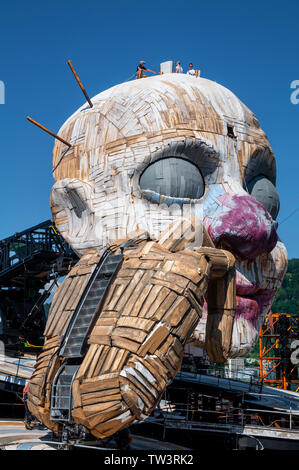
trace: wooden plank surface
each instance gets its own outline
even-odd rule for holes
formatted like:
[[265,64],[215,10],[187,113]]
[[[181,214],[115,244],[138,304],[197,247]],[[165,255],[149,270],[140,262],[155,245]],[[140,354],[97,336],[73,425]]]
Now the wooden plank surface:
[[[220,362],[229,350],[235,302],[235,277],[232,258],[223,250],[217,250],[212,246],[198,248],[194,250],[186,249],[185,243],[194,229],[194,219],[177,221],[162,234],[158,241],[145,241],[125,250],[123,263],[111,285],[101,308],[96,314],[93,327],[88,340],[88,349],[80,367],[73,385],[73,419],[79,424],[83,424],[96,436],[107,436],[126,426],[134,419],[149,415],[163,392],[180,368],[185,344],[190,337],[201,316],[204,295],[208,295],[209,311],[207,330],[207,350]],[[65,331],[98,259],[94,252],[81,259],[74,272],[70,274],[67,282],[56,295],[47,326],[47,339],[32,379],[30,404],[32,412],[49,425],[49,412],[51,387],[55,374],[64,359],[56,356]],[[119,249],[116,242],[115,250]]]

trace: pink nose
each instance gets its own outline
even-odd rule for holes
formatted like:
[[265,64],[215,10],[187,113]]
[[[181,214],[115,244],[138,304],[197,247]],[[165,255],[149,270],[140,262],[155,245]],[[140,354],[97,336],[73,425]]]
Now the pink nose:
[[271,216],[262,204],[257,201],[249,195],[237,195],[227,194],[218,198],[222,204],[221,212],[210,217],[205,217],[205,225],[212,239],[217,247],[226,247],[236,256],[241,259],[253,259],[264,253],[269,253],[275,246],[278,239],[276,230]]

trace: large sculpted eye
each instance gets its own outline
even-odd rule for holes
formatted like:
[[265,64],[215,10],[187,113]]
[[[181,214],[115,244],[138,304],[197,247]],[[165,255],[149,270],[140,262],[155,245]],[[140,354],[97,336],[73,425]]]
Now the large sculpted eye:
[[169,157],[158,160],[147,167],[142,174],[139,181],[140,188],[145,196],[156,202],[159,202],[155,196],[164,196],[172,198],[185,199],[196,199],[201,198],[204,192],[204,180],[197,166],[189,161],[181,158]]
[[275,220],[277,216],[279,211],[280,203],[279,197],[275,187],[272,182],[263,175],[259,175],[250,181],[247,185],[247,189],[250,195],[253,197],[265,207],[271,215],[273,220]]

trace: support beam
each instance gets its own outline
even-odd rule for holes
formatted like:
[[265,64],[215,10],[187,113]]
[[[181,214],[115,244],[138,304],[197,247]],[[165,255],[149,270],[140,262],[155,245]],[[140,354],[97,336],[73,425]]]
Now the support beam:
[[93,104],[90,99],[83,85],[74,69],[73,65],[72,65],[70,60],[67,61],[67,62],[70,68],[84,95],[91,108],[93,107]]
[[36,125],[36,126],[40,128],[52,136],[56,139],[60,141],[69,147],[73,146],[71,144],[48,129],[46,128],[42,125],[31,118],[32,117],[27,116],[27,120]]

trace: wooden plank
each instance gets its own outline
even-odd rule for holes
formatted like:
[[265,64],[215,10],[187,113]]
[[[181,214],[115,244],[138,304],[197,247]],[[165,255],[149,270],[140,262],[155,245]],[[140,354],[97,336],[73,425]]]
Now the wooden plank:
[[81,407],[77,407],[77,408],[72,409],[71,413],[72,417],[76,423],[80,424],[88,428],[89,423],[82,408]]
[[[145,309],[145,314],[141,315],[147,318],[148,317],[152,317],[155,312],[166,298],[169,292],[170,291],[166,288],[162,286],[154,285],[152,288],[155,295],[156,296],[151,305],[150,310],[149,308]],[[141,316],[140,314],[139,317]]]
[[123,398],[127,406],[131,411],[138,419],[141,415],[141,411],[137,405],[139,403],[140,406],[140,402],[145,406],[141,399],[135,391],[129,389],[129,387],[122,384],[121,386],[121,390]]
[[177,261],[173,261],[175,262],[171,268],[171,272],[175,273],[188,279],[194,283],[196,284],[201,281],[202,276],[201,276],[196,268],[189,264],[186,264],[186,262]]
[[32,404],[35,407],[40,407],[38,406],[42,405],[42,401],[40,397],[41,396],[36,396],[30,393],[28,395],[28,402]]
[[116,310],[107,310],[105,306],[104,305],[102,312],[101,310],[100,316],[99,318],[103,319],[104,317],[111,318],[115,319],[116,321],[119,317],[119,312]]
[[157,307],[155,311],[154,310],[149,312],[148,313],[147,317],[151,316],[151,318],[156,319],[154,320],[160,321],[171,307],[173,305],[177,298],[177,296],[174,292],[167,290],[169,292],[160,305]]
[[140,309],[141,309],[144,303],[152,288],[153,287],[151,283],[147,283],[149,284],[145,285],[137,299],[131,310],[126,312],[125,310],[122,315],[129,315],[130,317],[139,316]]
[[47,351],[48,349],[53,348],[57,346],[61,343],[62,338],[61,334],[60,336],[55,336],[50,339],[47,338],[43,346],[43,351]]
[[53,308],[50,308],[49,314],[47,322],[45,329],[45,336],[54,336],[52,332],[53,330],[53,324],[55,325],[59,318],[59,312],[63,311],[64,306],[68,300],[66,295],[65,295],[68,289],[72,279],[66,278],[54,295],[52,303]]
[[100,375],[111,372],[115,372],[119,370],[120,370],[121,365],[124,358],[127,357],[127,351],[121,350],[117,348],[113,347],[109,347],[109,349],[107,349],[107,355],[106,355],[104,360],[101,361],[101,363],[98,363],[96,368],[94,372],[94,376]]
[[172,379],[174,378],[178,371],[177,369],[172,366],[171,362],[170,362],[165,354],[160,352],[160,350],[157,350],[156,353],[157,356],[163,364],[167,369],[168,373],[168,376]]
[[155,359],[151,358],[152,357],[148,355],[141,359],[144,365],[147,369],[148,369],[150,373],[156,377],[157,381],[157,386],[160,390],[160,391],[164,390],[165,383],[166,383],[168,379],[167,375],[167,371],[164,365],[162,369],[161,365],[157,365]]
[[[113,316],[102,316],[102,311],[96,323],[95,328],[99,326],[115,326],[118,320],[118,315],[117,317]],[[110,314],[110,311],[109,312]]]
[[148,353],[154,354],[156,350],[161,344],[168,335],[169,331],[167,327],[163,325],[158,324],[151,333],[146,339],[143,343],[138,350],[138,355],[143,356]]
[[155,324],[156,323],[152,320],[137,317],[139,318],[128,316],[124,316],[126,317],[120,317],[117,321],[116,325],[119,327],[127,327],[136,328],[144,331],[148,333]]
[[185,246],[186,242],[194,241],[195,237],[195,229],[196,225],[200,224],[200,221],[194,217],[190,217],[187,219],[180,219],[176,221],[172,224],[160,235],[159,239],[159,243],[170,251],[178,251],[182,250]]
[[33,396],[40,399],[41,385],[42,385],[41,383],[37,384],[31,383],[30,381],[30,395],[34,395]]
[[138,343],[127,338],[124,338],[119,336],[113,335],[112,338],[112,346],[118,347],[127,350],[125,351],[130,351],[136,353],[140,346],[140,343]]
[[75,379],[72,386],[72,391],[74,407],[77,408],[77,407],[81,407],[82,403],[82,396],[80,392],[80,381],[77,379]]
[[151,270],[153,270],[158,267],[161,263],[162,262],[158,263],[157,262],[156,260],[142,260],[140,264],[140,269]]
[[135,288],[134,287],[133,293],[132,291],[128,297],[129,290],[126,291],[125,296],[127,292],[127,297],[126,301],[118,303],[118,307],[120,312],[125,311],[127,315],[133,308],[135,303],[138,299],[145,286],[147,286],[150,281],[151,276],[153,272],[143,271],[143,274]]
[[233,319],[236,307],[235,274],[235,270],[233,269],[228,272],[225,278],[216,279],[210,281],[207,294],[208,310],[208,315],[206,327],[206,332],[205,347],[211,359],[218,363],[224,363],[229,352],[231,340],[233,324]]
[[103,325],[100,323],[101,321],[100,317],[99,319],[92,331],[91,338],[94,336],[99,335],[108,336],[110,337],[114,328],[114,324],[110,325],[105,324]]
[[87,286],[89,280],[89,276],[80,276],[79,282],[76,288],[76,294],[72,296],[72,301],[69,306],[69,309],[75,311],[76,308],[78,303],[82,296],[84,291]]
[[[101,378],[97,377],[96,380],[92,381],[83,380],[80,386],[80,393],[82,394],[92,392],[96,392],[101,390],[105,390],[117,388],[119,385],[119,378],[117,373],[117,377],[113,378],[105,378],[105,376],[101,376]],[[112,375],[110,374],[106,374],[106,376]]]
[[112,335],[112,342],[114,338],[114,336],[118,337],[125,338],[140,344],[141,343],[148,337],[148,333],[139,329],[135,328],[123,327],[116,327]]
[[119,300],[116,305],[117,310],[120,311],[124,306],[127,302],[130,297],[137,287],[145,273],[143,270],[137,270],[131,280],[126,289]]
[[128,411],[122,413],[118,418],[114,419],[107,420],[106,422],[102,423],[98,426],[92,427],[92,433],[97,437],[102,438],[113,435],[116,432],[128,426],[135,421],[135,417],[130,414],[132,413]]
[[64,311],[61,315],[61,316],[58,320],[57,324],[53,327],[52,334],[55,335],[61,334],[64,335],[67,329],[69,323],[72,317],[74,312],[72,311]]
[[157,267],[159,264],[158,262],[164,262],[166,257],[166,253],[160,252],[158,253],[153,251],[153,249],[146,254],[142,254],[140,257],[140,260],[157,262]]
[[100,405],[104,403],[120,402],[123,396],[119,393],[108,393],[106,392],[103,396],[102,392],[96,393],[97,392],[93,393],[90,393],[82,395],[82,406],[84,407],[88,405],[95,405],[99,404]]
[[117,277],[116,279],[110,287],[107,296],[106,301],[105,299],[104,309],[109,310],[115,310],[115,307],[118,301],[129,284],[131,280],[120,279]]
[[166,313],[163,318],[163,323],[164,323],[170,326],[176,326],[181,322],[183,318],[187,313],[191,309],[189,301],[184,297],[177,297],[175,301],[171,306],[169,310]]
[[[71,282],[68,289],[67,294],[68,299],[64,306],[64,310],[71,310],[71,305],[74,301],[76,299],[84,278],[85,277],[81,276],[79,277],[73,277],[71,278]],[[87,277],[89,276],[84,276]]]
[[92,421],[89,417],[90,415],[94,415],[98,416],[97,422],[100,422],[101,420],[105,420],[105,418],[103,418],[104,413],[102,412],[108,412],[106,413],[108,414],[104,416],[110,416],[110,411],[115,410],[119,410],[121,409],[121,405],[119,402],[115,404],[115,401],[109,399],[112,397],[108,396],[110,397],[104,402],[92,404],[84,405],[82,407],[85,414],[91,425],[92,426],[93,426]]
[[111,344],[111,336],[109,335],[93,335],[88,339],[87,343],[91,345],[101,345],[110,346]]
[[156,285],[154,285],[149,292],[147,297],[144,301],[143,304],[138,313],[138,317],[146,317],[147,313],[152,310],[151,309],[151,308],[157,297],[162,288],[162,286]]
[[88,369],[85,375],[87,379],[88,378],[93,377],[95,368],[99,365],[97,364],[100,363],[103,361],[103,347],[99,346],[95,350],[93,356],[90,360]]
[[89,367],[90,362],[92,359],[92,358],[98,349],[99,348],[101,348],[103,351],[103,346],[101,347],[96,344],[91,344],[88,349],[86,354],[84,360],[80,366],[76,375],[77,380],[78,379],[84,377],[85,377],[87,371]]
[[179,337],[183,344],[185,344],[185,343],[192,333],[197,325],[200,318],[197,313],[194,309],[191,309],[188,313],[188,314],[182,323],[177,327],[173,329],[173,333]]
[[[124,410],[122,408],[121,404],[113,402],[112,401],[113,405],[109,407],[107,410],[96,413],[93,417],[88,417],[88,421],[89,425],[88,428],[91,429],[98,427],[99,424],[120,415]],[[83,407],[85,414],[86,412],[86,407]],[[90,408],[94,406],[96,405],[90,405]]]
[[[142,262],[139,258],[140,257],[128,257],[128,253],[125,260],[123,263],[123,269],[130,270],[135,270],[140,269],[140,264],[141,266]],[[120,276],[122,276],[122,272],[119,272]]]
[[156,392],[154,396],[147,388],[142,385],[138,379],[132,375],[128,373],[127,373],[125,377],[123,375],[121,378],[121,382],[126,384],[128,385],[130,390],[134,391],[141,399],[144,402],[148,408],[151,408],[156,400],[156,396],[155,398]]

